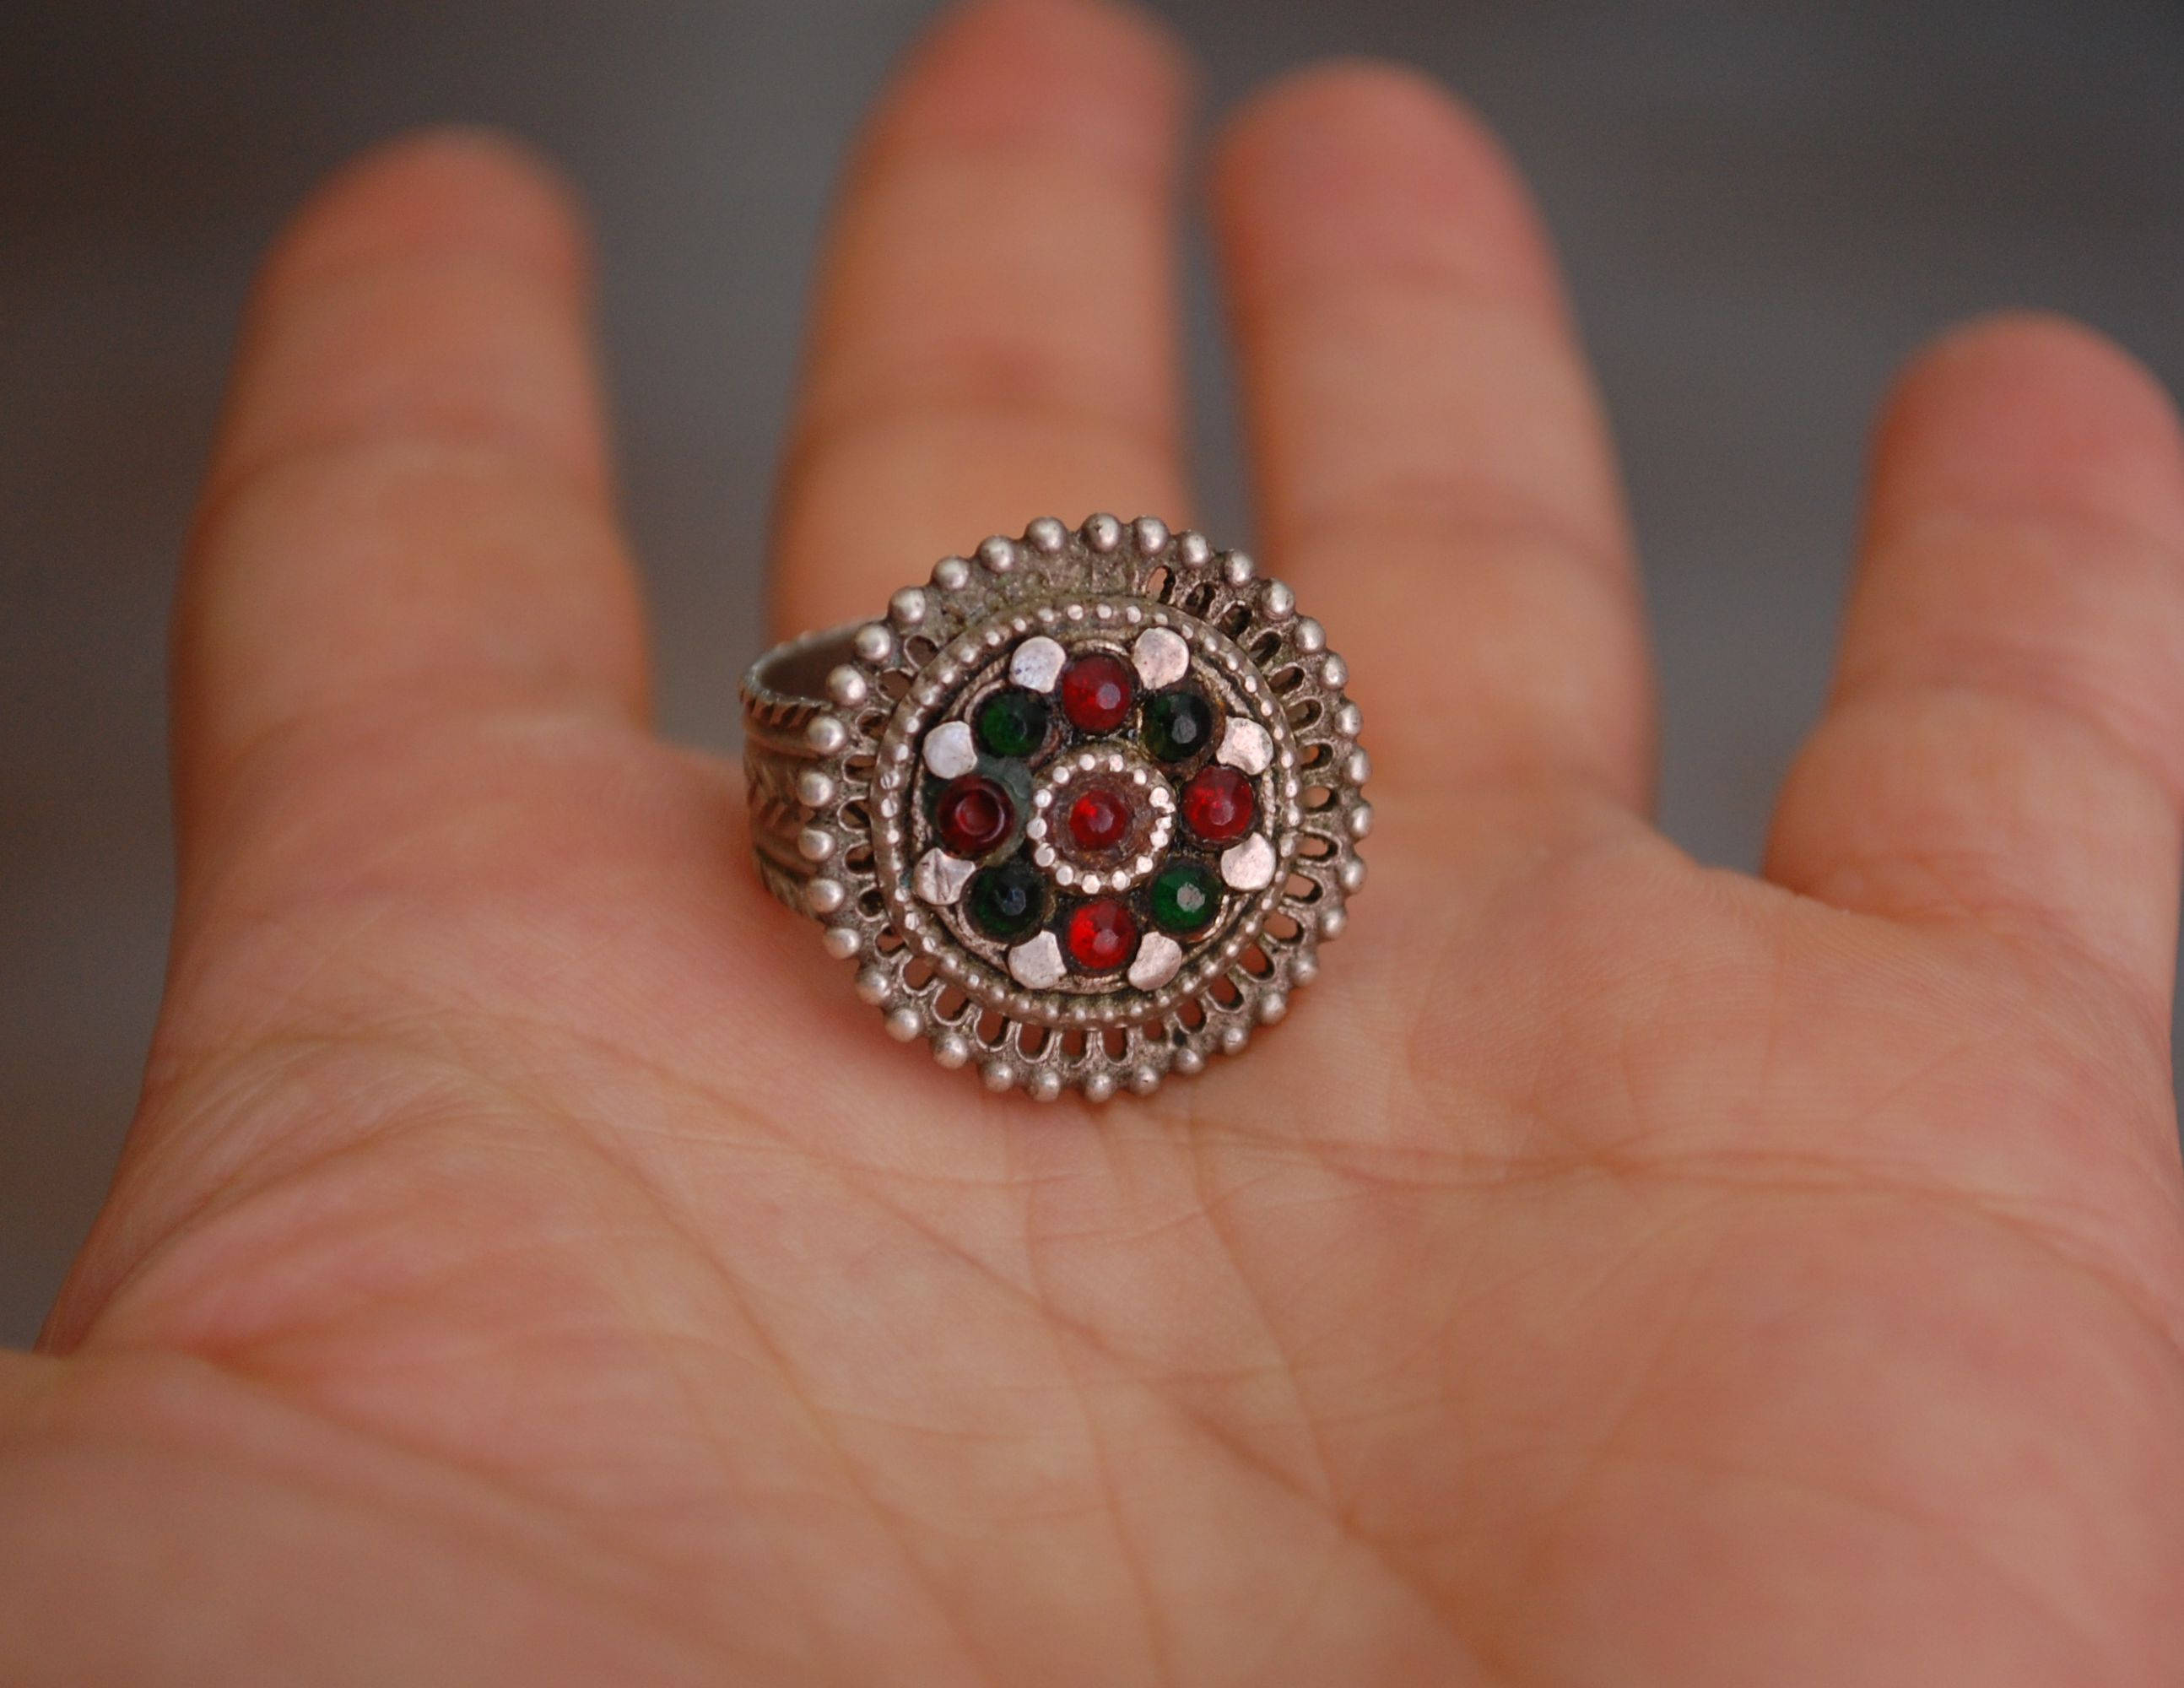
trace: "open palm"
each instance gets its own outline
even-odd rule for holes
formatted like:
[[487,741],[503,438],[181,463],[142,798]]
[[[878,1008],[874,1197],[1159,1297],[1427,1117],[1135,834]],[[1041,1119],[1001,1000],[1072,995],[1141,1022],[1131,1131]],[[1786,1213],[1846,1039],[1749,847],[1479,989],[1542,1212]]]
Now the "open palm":
[[[1475,125],[1407,74],[1357,64],[1312,70],[1256,100],[1223,137],[1213,181],[1260,484],[1264,565],[1308,594],[1350,660],[1376,762],[1373,881],[1318,984],[1240,1061],[1105,1108],[994,1095],[884,1039],[813,933],[757,887],[734,772],[648,734],[639,609],[610,516],[569,217],[534,169],[476,137],[412,142],[356,167],[309,209],[268,267],[177,623],[181,903],[170,992],[129,1156],[40,1356],[0,1359],[0,1675],[13,1683],[1666,1684],[2158,1684],[2184,1666],[2184,1224],[2166,1044],[2184,766],[2184,453],[2159,391],[2086,332],[2030,319],[1970,330],[1922,359],[1891,407],[1837,693],[1786,791],[1764,880],[1695,866],[1645,823],[1650,733],[1644,638],[1602,428],[1524,197]],[[940,555],[1043,513],[1185,515],[1169,219],[1184,102],[1179,58],[1147,22],[1086,0],[984,0],[944,18],[878,112],[838,212],[775,538],[782,632],[869,612]]]

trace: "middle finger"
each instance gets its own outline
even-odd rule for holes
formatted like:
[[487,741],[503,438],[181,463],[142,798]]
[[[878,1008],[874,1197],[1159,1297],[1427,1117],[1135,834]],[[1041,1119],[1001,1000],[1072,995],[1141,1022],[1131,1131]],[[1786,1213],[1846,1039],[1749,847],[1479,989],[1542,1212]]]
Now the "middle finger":
[[883,98],[852,166],[822,265],[805,370],[777,506],[774,621],[782,634],[878,612],[897,587],[922,581],[936,560],[1048,515],[1073,524],[1097,510],[1184,521],[1173,198],[1186,91],[1181,52],[1150,18],[1100,0],[975,0],[946,13]]

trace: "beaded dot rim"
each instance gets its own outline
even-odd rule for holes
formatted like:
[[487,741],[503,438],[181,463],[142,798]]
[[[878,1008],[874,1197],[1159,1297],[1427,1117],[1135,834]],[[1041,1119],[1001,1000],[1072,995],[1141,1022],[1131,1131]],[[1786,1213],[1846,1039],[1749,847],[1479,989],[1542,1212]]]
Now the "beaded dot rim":
[[[1318,944],[1343,931],[1346,900],[1365,879],[1357,846],[1371,827],[1358,708],[1343,693],[1347,668],[1284,584],[1259,577],[1251,559],[1146,516],[1129,524],[1097,514],[1073,530],[1050,517],[935,565],[929,584],[897,592],[885,617],[847,631],[846,658],[826,675],[827,706],[806,720],[793,809],[799,851],[811,872],[794,896],[824,927],[828,951],[857,964],[857,989],[901,1041],[926,1040],[944,1067],[978,1067],[989,1087],[1051,1100],[1072,1087],[1095,1101],[1201,1071],[1213,1054],[1237,1055],[1317,976]],[[1028,933],[982,928],[969,889],[982,870],[1028,861],[1045,879],[1042,916]],[[1118,725],[1089,731],[1072,719],[1064,684],[1071,663],[1097,653],[1127,663],[1136,688]],[[1001,755],[979,737],[979,710],[1005,690],[1033,690],[1051,702],[1046,738],[1026,753]],[[1130,934],[1128,963],[1100,972],[1077,965],[1067,947],[1071,915],[1095,899],[1122,905]],[[1164,930],[1152,900],[1154,881],[1178,861],[1195,862],[1220,893],[1218,910],[1195,931]],[[997,844],[982,833],[955,853],[938,817],[939,794],[967,780],[1000,793],[1008,822]],[[1146,727],[1149,699],[1190,688],[1209,705],[1214,729],[1184,753]],[[1124,829],[1109,856],[1072,845],[1065,799],[1090,782],[1103,787],[1091,844]],[[1211,769],[1229,807],[1196,806],[1210,838],[1192,832],[1191,782]],[[1010,720],[1037,719],[1015,701]]]

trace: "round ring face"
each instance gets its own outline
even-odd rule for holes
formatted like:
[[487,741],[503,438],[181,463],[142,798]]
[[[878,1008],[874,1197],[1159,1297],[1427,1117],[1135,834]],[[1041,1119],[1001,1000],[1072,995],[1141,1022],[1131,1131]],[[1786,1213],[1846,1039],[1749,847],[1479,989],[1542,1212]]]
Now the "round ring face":
[[937,566],[931,586],[897,593],[888,621],[856,630],[854,660],[829,677],[839,747],[820,763],[831,802],[813,807],[823,863],[806,899],[830,925],[830,949],[861,958],[859,987],[899,1038],[926,1038],[944,1065],[978,1064],[989,1086],[1052,1097],[1072,1084],[1095,1100],[1201,1068],[1211,1053],[1238,1053],[1317,972],[1317,944],[1342,929],[1344,899],[1363,881],[1356,844],[1369,826],[1357,710],[1340,692],[1346,671],[1282,585],[1257,579],[1248,559],[1150,521],[1095,517],[1074,533],[1050,521]]

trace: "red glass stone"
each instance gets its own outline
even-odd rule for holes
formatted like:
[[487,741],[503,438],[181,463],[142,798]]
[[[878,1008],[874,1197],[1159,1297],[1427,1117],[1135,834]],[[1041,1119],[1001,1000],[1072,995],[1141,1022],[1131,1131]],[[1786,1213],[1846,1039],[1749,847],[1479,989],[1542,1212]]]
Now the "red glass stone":
[[1072,838],[1080,850],[1089,853],[1109,851],[1124,841],[1130,833],[1134,816],[1128,803],[1120,794],[1105,788],[1095,787],[1080,793],[1068,811],[1067,823]]
[[1060,684],[1062,707],[1070,721],[1084,733],[1104,733],[1114,730],[1127,718],[1134,699],[1134,682],[1131,669],[1117,657],[1104,652],[1093,652],[1076,659],[1064,670]]
[[1072,961],[1081,972],[1106,974],[1125,966],[1135,947],[1138,933],[1134,920],[1123,903],[1112,899],[1099,899],[1082,904],[1072,913],[1067,924],[1066,942]]
[[1251,830],[1256,817],[1256,796],[1250,781],[1238,771],[1222,764],[1206,767],[1184,787],[1180,807],[1185,823],[1198,838],[1209,844],[1225,844],[1239,839]]
[[1010,834],[1014,821],[1013,805],[1006,792],[993,780],[977,775],[967,775],[953,781],[941,792],[934,809],[934,824],[945,849],[956,856],[974,861],[991,850]]

